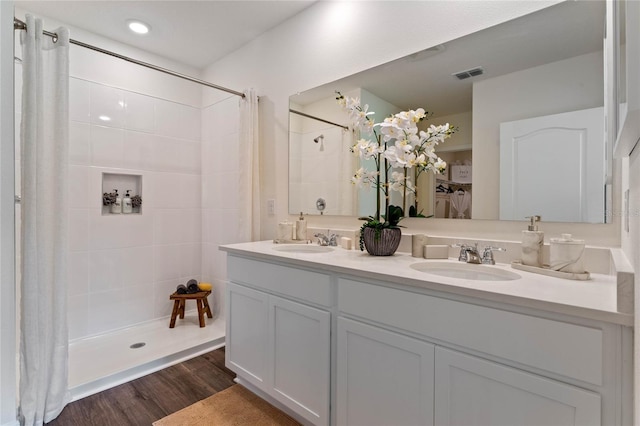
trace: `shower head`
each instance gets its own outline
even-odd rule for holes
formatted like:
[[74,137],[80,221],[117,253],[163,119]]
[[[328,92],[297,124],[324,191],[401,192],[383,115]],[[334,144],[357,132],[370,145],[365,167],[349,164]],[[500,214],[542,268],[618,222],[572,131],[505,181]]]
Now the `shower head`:
[[314,138],[314,142],[317,143],[318,143],[324,139],[324,135],[322,134],[318,136],[319,137]]

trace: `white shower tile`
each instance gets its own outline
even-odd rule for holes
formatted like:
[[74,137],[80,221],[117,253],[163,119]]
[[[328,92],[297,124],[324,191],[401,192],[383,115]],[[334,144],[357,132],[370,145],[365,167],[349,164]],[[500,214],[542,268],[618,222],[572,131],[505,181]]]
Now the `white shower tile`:
[[201,228],[202,241],[203,245],[212,241],[212,235],[210,219],[211,213],[211,209],[202,209]]
[[214,281],[218,281],[225,282],[227,279],[227,267],[226,256],[225,252],[218,250],[213,250],[212,255],[213,271],[212,273]]
[[90,111],[91,113],[90,101],[91,83],[87,82],[87,81],[75,78],[70,78],[69,83],[69,120],[85,123],[90,123]]
[[121,168],[123,164],[124,144],[124,130],[92,125],[91,128],[91,163],[93,166],[106,167]]
[[124,137],[123,154],[123,167],[128,169],[145,170],[153,170],[154,143],[156,139],[156,136],[152,134],[135,131],[125,131]]
[[154,224],[154,244],[177,244],[185,242],[184,231],[184,218],[180,209],[156,209],[153,216]]
[[68,275],[69,279],[67,288],[69,296],[75,296],[85,294],[87,294],[89,289],[89,253],[86,251],[75,251],[68,253]]
[[123,252],[122,249],[111,249],[109,250],[98,250],[89,252],[89,290],[92,294],[112,290],[123,289],[122,278],[123,274],[122,270],[123,260],[122,256]]
[[201,275],[202,253],[201,244],[185,244],[179,246],[180,250],[180,277],[189,279]]
[[181,284],[180,279],[176,278],[174,279],[161,281],[154,283],[153,289],[154,301],[155,302],[154,313],[155,317],[161,317],[168,316],[172,313],[173,302],[169,298],[170,295],[176,291],[177,285]]
[[103,216],[100,209],[89,209],[89,250],[98,250],[118,248],[127,247],[123,242],[125,236],[121,224],[121,215],[107,215]]
[[154,260],[154,250],[153,246],[144,246],[142,247],[135,247],[122,249],[122,282],[125,287],[144,285],[149,285],[154,281],[153,272],[155,267]]
[[182,106],[181,110],[182,110],[181,116],[182,120],[181,125],[183,129],[182,137],[194,141],[200,141],[201,137],[201,116],[200,109],[187,106]]
[[155,282],[175,279],[179,278],[181,273],[180,262],[180,253],[181,245],[156,245],[154,248],[154,265],[153,269],[154,277],[153,281]]
[[78,166],[72,165],[69,166],[68,175],[69,184],[68,189],[68,202],[70,208],[85,209],[89,207],[89,166]]
[[68,246],[70,251],[81,251],[88,250],[88,238],[89,233],[88,224],[88,209],[76,209],[70,208],[69,211],[68,240]]
[[185,132],[182,123],[182,105],[172,102],[160,99],[154,99],[155,103],[156,119],[155,128],[156,126],[156,133],[163,136],[178,138],[182,138]]
[[69,128],[69,163],[75,165],[90,165],[90,124],[71,121]]
[[217,136],[213,143],[213,152],[214,150],[213,163],[214,169],[221,172],[235,172],[239,170],[240,161],[246,161],[239,157],[239,142],[237,133],[222,135]]
[[124,92],[125,112],[125,123],[124,127],[127,129],[145,132],[155,132],[155,103],[152,97],[126,91]]
[[122,303],[122,308],[126,326],[134,325],[154,318],[155,305],[153,300],[148,296],[152,283],[140,284],[127,287],[126,297],[123,298]]
[[117,290],[110,290],[97,293],[90,293],[88,305],[89,311],[88,330],[89,334],[97,334],[123,327],[127,325],[127,311],[123,303],[129,296],[123,289]]
[[196,174],[178,174],[179,189],[178,191],[180,207],[185,208],[200,208],[202,196],[201,190],[202,182],[201,183],[202,177]]
[[208,174],[212,173],[216,170],[214,166],[214,160],[213,155],[214,157],[213,142],[211,141],[203,141],[201,144],[201,174]]
[[215,109],[211,106],[206,108],[202,109],[201,114],[201,141],[203,142],[212,140],[216,130],[215,125]]
[[210,230],[209,230],[211,237],[209,242],[216,245],[221,243],[222,229],[226,226],[223,220],[225,216],[222,209],[216,208],[210,210],[208,214],[209,217],[207,219],[210,225]]
[[182,232],[180,240],[181,243],[200,243],[202,239],[201,228],[202,230],[201,221],[202,213],[200,209],[182,209],[181,211],[182,228]]
[[237,209],[239,206],[239,185],[240,173],[227,172],[229,173],[221,173],[217,183],[218,184],[216,192],[218,204],[222,209]]
[[201,195],[202,193],[201,203],[201,207],[206,209],[213,208],[217,203],[216,196],[216,192],[217,185],[215,181],[216,175],[214,174],[203,174],[201,177],[202,182]]
[[70,340],[87,336],[89,332],[88,323],[89,323],[88,308],[88,303],[89,297],[86,293],[73,296],[68,294],[67,311],[68,334]]
[[179,171],[186,173],[200,173],[202,165],[202,149],[200,143],[183,140],[180,145],[180,149],[181,153],[179,163]]
[[239,132],[239,108],[238,99],[234,97],[231,97],[213,106],[213,113],[215,128],[218,130],[219,134],[229,134]]
[[159,209],[180,208],[184,208],[184,207],[181,201],[182,196],[181,191],[182,188],[181,183],[181,174],[173,173],[165,173],[159,172],[153,174],[153,195],[154,207]]
[[124,124],[124,93],[122,90],[94,83],[91,83],[91,122],[94,124],[117,128],[123,128]]
[[135,247],[152,245],[154,241],[153,214],[153,209],[149,209],[148,211],[144,211],[144,203],[143,206],[143,215],[133,214],[127,214],[115,219],[119,222],[121,230],[122,247]]
[[155,171],[168,172],[179,172],[183,169],[181,165],[183,156],[179,140],[171,138],[158,136],[154,142],[153,149],[153,155],[152,159],[154,168]]
[[230,209],[228,210],[222,210],[221,223],[224,223],[224,226],[220,228],[220,237],[219,244],[229,244],[239,242],[238,232],[239,228],[238,217],[238,209]]

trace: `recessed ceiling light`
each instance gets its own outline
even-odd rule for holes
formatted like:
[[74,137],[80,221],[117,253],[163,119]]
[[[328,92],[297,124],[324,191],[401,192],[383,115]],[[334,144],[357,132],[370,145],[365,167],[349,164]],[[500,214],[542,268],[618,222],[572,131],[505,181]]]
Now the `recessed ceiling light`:
[[130,30],[138,34],[146,34],[150,31],[150,27],[149,25],[137,20],[131,20],[126,22]]

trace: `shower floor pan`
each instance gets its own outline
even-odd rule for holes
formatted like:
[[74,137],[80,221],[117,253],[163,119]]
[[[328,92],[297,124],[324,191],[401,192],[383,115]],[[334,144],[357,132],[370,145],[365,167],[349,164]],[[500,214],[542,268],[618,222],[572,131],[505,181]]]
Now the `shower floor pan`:
[[199,328],[197,315],[186,315],[184,319],[177,321],[175,328],[169,329],[169,318],[156,320],[97,336],[73,341],[69,346],[69,384],[72,400],[77,400],[127,382],[218,348],[224,346],[225,334],[224,318],[206,319],[206,327]]

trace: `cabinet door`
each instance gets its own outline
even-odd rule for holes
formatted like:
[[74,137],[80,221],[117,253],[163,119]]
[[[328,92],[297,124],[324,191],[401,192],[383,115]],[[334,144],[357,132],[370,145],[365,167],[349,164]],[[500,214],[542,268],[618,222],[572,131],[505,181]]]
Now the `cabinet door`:
[[337,424],[342,425],[360,425],[364,426],[385,425],[433,425],[433,381],[434,345],[347,319],[338,318],[337,353]]
[[580,426],[599,425],[601,421],[601,404],[600,395],[576,387],[458,352],[438,347],[436,348],[435,387],[435,421],[437,425],[462,425],[466,426],[481,425],[509,426],[526,425],[536,426],[547,425],[573,425]]
[[267,390],[269,385],[265,382],[268,378],[267,372],[268,306],[268,294],[234,284],[228,282],[227,289],[226,332],[226,366],[260,389]]
[[330,345],[330,314],[331,313],[274,296],[270,296],[269,303],[270,315],[269,319],[271,342],[269,363],[272,369],[272,396],[311,422],[316,425],[327,425],[329,421]]

